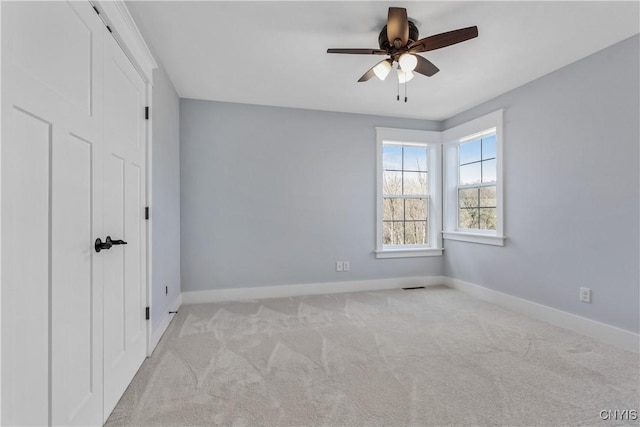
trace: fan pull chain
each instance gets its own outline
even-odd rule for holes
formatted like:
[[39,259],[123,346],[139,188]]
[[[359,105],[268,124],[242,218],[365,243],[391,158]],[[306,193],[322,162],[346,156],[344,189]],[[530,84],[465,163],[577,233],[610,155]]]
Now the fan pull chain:
[[397,82],[397,101],[401,100],[400,99],[399,92],[399,77],[398,75]]
[[405,81],[404,85],[405,93],[404,102],[406,103],[408,98],[407,97],[407,91],[408,81]]

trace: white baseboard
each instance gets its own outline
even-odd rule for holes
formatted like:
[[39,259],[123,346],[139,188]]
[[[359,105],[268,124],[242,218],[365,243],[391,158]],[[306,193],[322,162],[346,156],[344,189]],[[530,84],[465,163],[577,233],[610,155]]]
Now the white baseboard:
[[561,327],[632,352],[640,353],[640,335],[626,330],[543,305],[461,280],[444,277],[443,283],[450,287],[460,290],[477,298],[548,323]]
[[170,306],[168,310],[164,315],[161,321],[156,330],[152,332],[149,348],[148,355],[149,356],[152,354],[156,347],[169,325],[171,321],[176,316],[173,314],[169,314],[168,311],[177,311],[182,304],[182,294],[179,294],[172,305]]
[[[629,351],[640,352],[640,335],[626,330],[533,302],[471,283],[443,276],[417,276],[402,278],[378,279],[356,281],[334,282],[225,289],[186,292],[182,292],[182,304],[193,304],[300,296],[393,289],[406,287],[444,285],[460,290],[477,298],[578,333]],[[154,334],[154,348],[169,323],[169,319],[165,319]]]
[[287,285],[225,289],[186,292],[182,292],[182,300],[184,304],[192,304],[259,299],[312,295],[366,291],[393,289],[407,287],[441,285],[445,284],[446,277],[441,276],[420,276],[413,277],[337,282],[313,283],[309,284]]

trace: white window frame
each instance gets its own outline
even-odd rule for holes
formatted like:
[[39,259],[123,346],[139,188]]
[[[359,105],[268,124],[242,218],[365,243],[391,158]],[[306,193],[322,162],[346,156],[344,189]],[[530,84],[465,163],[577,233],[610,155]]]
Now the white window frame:
[[[442,168],[442,159],[441,133],[434,131],[426,131],[392,128],[376,127],[377,155],[376,230],[376,258],[397,258],[435,256],[441,256],[443,252],[442,243]],[[383,245],[383,142],[425,145],[427,147],[429,183],[428,194],[428,245],[407,245],[397,246]]]
[[[441,132],[444,149],[444,217],[445,227],[443,233],[444,239],[500,246],[504,246],[505,237],[504,233],[503,162],[502,150],[503,142],[503,111],[502,109]],[[472,230],[466,229],[462,230],[458,228],[458,197],[457,193],[458,185],[458,148],[461,143],[473,136],[495,127],[496,139],[496,230]]]

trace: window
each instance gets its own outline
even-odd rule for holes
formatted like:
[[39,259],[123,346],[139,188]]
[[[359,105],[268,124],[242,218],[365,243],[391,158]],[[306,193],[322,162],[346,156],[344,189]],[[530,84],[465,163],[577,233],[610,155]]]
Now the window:
[[486,131],[460,142],[458,149],[457,222],[458,230],[496,230],[496,138],[495,127]]
[[502,134],[502,110],[496,112],[443,132],[446,156],[445,167],[445,230],[443,236],[446,239],[458,240],[503,246],[504,242],[502,206],[502,172],[501,168]]
[[378,150],[378,220],[377,247],[376,254],[378,258],[442,255],[442,251],[440,243],[441,217],[439,213],[441,208],[440,193],[441,184],[440,173],[440,134],[436,132],[383,128],[377,128]]

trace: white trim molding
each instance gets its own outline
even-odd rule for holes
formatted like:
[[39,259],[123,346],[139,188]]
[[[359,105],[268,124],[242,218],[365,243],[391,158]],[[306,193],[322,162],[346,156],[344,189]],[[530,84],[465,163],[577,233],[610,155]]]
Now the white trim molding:
[[505,236],[498,236],[490,234],[472,233],[459,232],[451,231],[443,231],[443,238],[447,240],[451,240],[468,242],[499,246],[504,246]]
[[392,249],[376,250],[375,253],[377,259],[394,258],[423,257],[432,256],[441,256],[443,253],[443,249],[419,248],[420,249],[402,248],[400,249]]
[[118,43],[147,83],[153,84],[153,70],[159,67],[157,64],[128,9],[124,0],[108,0],[104,1],[90,1],[90,3],[100,11],[101,18],[109,27]]
[[444,282],[447,286],[464,292],[485,301],[554,325],[620,348],[637,353],[640,352],[640,335],[636,333],[560,310],[471,283],[456,279],[445,277]]
[[184,304],[193,304],[262,299],[312,295],[317,295],[395,289],[410,287],[444,285],[447,278],[441,276],[417,276],[411,277],[339,282],[330,282],[305,284],[239,288],[184,292],[182,294],[182,300]]
[[182,304],[182,294],[179,294],[173,303],[163,317],[157,328],[152,332],[150,339],[149,347],[147,356],[150,357],[153,352],[157,346],[163,335],[166,331],[171,322],[175,316],[175,314],[169,314],[169,311],[178,311]]

